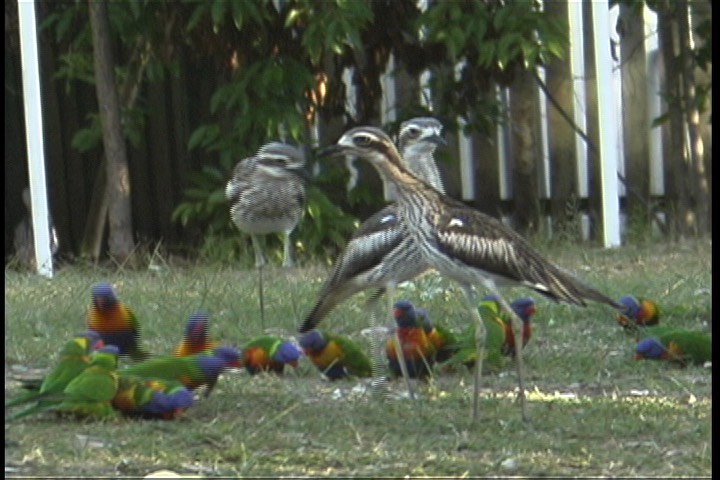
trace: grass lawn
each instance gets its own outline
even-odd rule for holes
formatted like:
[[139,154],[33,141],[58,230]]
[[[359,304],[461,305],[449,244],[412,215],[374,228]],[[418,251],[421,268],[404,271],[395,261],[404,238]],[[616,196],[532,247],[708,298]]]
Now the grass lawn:
[[[417,385],[419,400],[370,398],[358,381],[325,382],[306,359],[282,377],[233,371],[223,375],[211,397],[200,399],[179,421],[147,421],[123,418],[111,421],[82,421],[39,415],[5,425],[5,476],[141,476],[160,469],[205,476],[687,476],[711,476],[712,368],[699,366],[679,367],[660,362],[633,360],[634,341],[617,324],[612,310],[596,303],[584,308],[556,304],[534,295],[538,303],[534,336],[524,352],[527,376],[529,422],[523,423],[513,396],[517,378],[512,364],[502,374],[483,377],[480,423],[471,427],[472,373],[437,373],[430,382]],[[84,329],[84,315],[93,282],[111,281],[121,299],[133,308],[143,327],[143,344],[155,354],[168,354],[180,338],[187,316],[199,307],[211,311],[211,335],[226,344],[239,345],[262,332],[255,270],[207,266],[181,267],[161,264],[139,272],[86,267],[64,267],[51,279],[5,269],[5,399],[19,393],[19,383],[12,378],[24,367],[45,368],[53,364],[59,349],[68,338]],[[705,240],[670,244],[649,244],[609,250],[576,246],[540,248],[547,256],[615,299],[629,293],[657,300],[661,309],[661,323],[708,331],[711,325],[712,241]],[[288,270],[268,268],[265,273],[266,332],[293,336],[329,272],[326,267],[311,266]],[[461,290],[453,283],[430,274],[398,290],[398,295],[430,310],[433,319],[459,330],[468,319]],[[354,338],[369,350],[369,342],[360,332],[370,324],[362,293],[339,306],[320,326]],[[508,299],[532,292],[506,289]],[[403,382],[393,381],[391,388],[403,394]]]

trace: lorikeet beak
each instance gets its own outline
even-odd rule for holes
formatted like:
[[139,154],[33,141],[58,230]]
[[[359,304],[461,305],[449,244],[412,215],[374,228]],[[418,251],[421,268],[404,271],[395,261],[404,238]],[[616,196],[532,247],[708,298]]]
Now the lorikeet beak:
[[634,357],[636,361],[637,360],[641,360],[645,358],[644,355],[640,354],[641,353],[636,353]]
[[404,311],[399,308],[394,308],[393,310],[393,314],[395,318],[399,318],[403,315]]
[[298,365],[298,360],[291,360],[293,361],[289,361],[288,364],[289,364],[293,367],[297,367]]

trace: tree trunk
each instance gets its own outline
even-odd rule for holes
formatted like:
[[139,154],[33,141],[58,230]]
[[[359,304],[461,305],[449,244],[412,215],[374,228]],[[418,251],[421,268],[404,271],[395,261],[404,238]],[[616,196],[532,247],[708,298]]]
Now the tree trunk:
[[692,57],[692,41],[689,23],[689,12],[687,0],[682,0],[677,3],[678,14],[676,18],[678,23],[680,75],[682,75],[681,85],[685,119],[687,125],[688,133],[689,173],[690,192],[694,214],[693,224],[688,226],[698,234],[704,235],[710,233],[709,226],[709,184],[705,169],[703,140],[700,134],[700,116],[697,105],[695,79],[693,69],[694,63]]
[[[550,167],[550,179],[551,191],[550,202],[553,236],[563,240],[578,240],[580,233],[579,211],[577,211],[577,190],[576,186],[577,168],[576,135],[573,128],[553,105],[547,107],[548,145]],[[546,70],[546,80],[549,93],[557,104],[570,118],[574,118],[574,92],[569,55],[564,59],[553,58],[548,64]],[[546,2],[545,11],[553,18],[568,21],[568,6],[566,2]]]
[[684,137],[685,128],[681,103],[679,69],[676,53],[677,36],[675,34],[676,2],[670,1],[660,5],[657,11],[658,17],[658,31],[660,47],[665,67],[665,83],[664,94],[668,110],[669,134],[669,150],[664,153],[670,180],[666,186],[667,194],[670,204],[669,212],[672,237],[685,236],[689,233],[688,221],[693,215],[688,202],[687,168]]
[[538,173],[536,160],[539,156],[540,146],[536,120],[538,116],[538,93],[537,86],[531,72],[523,69],[518,71],[510,88],[510,128],[513,187],[514,212],[515,228],[524,235],[537,232],[540,222],[540,213],[538,191]]
[[622,95],[624,135],[623,136],[623,147],[625,162],[626,212],[630,217],[633,212],[640,213],[645,208],[644,216],[649,225],[654,213],[650,209],[650,189],[649,126],[647,86],[646,57],[644,42],[644,25],[641,11],[620,3],[620,14],[616,28],[620,38],[620,50],[622,70]]
[[89,5],[89,15],[94,47],[93,52],[96,87],[107,169],[107,177],[109,190],[108,205],[109,233],[109,253],[120,263],[125,263],[135,247],[132,231],[132,221],[130,180],[125,143],[122,132],[120,106],[116,87],[114,69],[115,64],[110,43],[110,30],[107,7],[107,3],[90,0]]

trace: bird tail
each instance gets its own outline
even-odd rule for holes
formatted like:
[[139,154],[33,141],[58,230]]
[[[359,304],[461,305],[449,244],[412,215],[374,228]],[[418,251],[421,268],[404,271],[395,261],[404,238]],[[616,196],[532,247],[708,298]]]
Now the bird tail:
[[8,408],[21,405],[31,401],[36,400],[40,398],[39,392],[35,391],[30,391],[24,393],[16,398],[12,399],[5,404],[5,408]]
[[51,410],[62,402],[59,400],[41,400],[35,404],[25,409],[5,417],[6,422],[17,420],[33,414],[39,413]]
[[585,300],[589,300],[606,304],[620,311],[624,311],[626,307],[610,298],[594,288],[584,283],[570,274],[556,267],[552,269],[546,280],[542,286],[530,286],[539,293],[556,301],[560,301],[581,306],[586,306]]

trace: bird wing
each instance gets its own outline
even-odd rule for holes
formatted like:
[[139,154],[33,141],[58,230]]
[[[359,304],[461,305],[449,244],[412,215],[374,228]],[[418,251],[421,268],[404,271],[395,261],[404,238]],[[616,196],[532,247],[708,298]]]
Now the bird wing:
[[585,299],[590,299],[611,305],[616,308],[623,308],[619,304],[576,279],[571,275],[543,258],[523,237],[500,221],[479,211],[468,208],[463,204],[448,198],[440,198],[447,203],[444,208],[437,213],[430,213],[435,216],[431,222],[438,226],[434,233],[437,247],[441,252],[468,266],[484,271],[496,280],[518,283],[554,300],[585,306]]
[[331,335],[327,340],[336,342],[341,347],[343,354],[343,362],[348,372],[353,375],[360,376],[371,376],[371,364],[369,359],[367,356],[356,343],[349,339],[344,337]]

